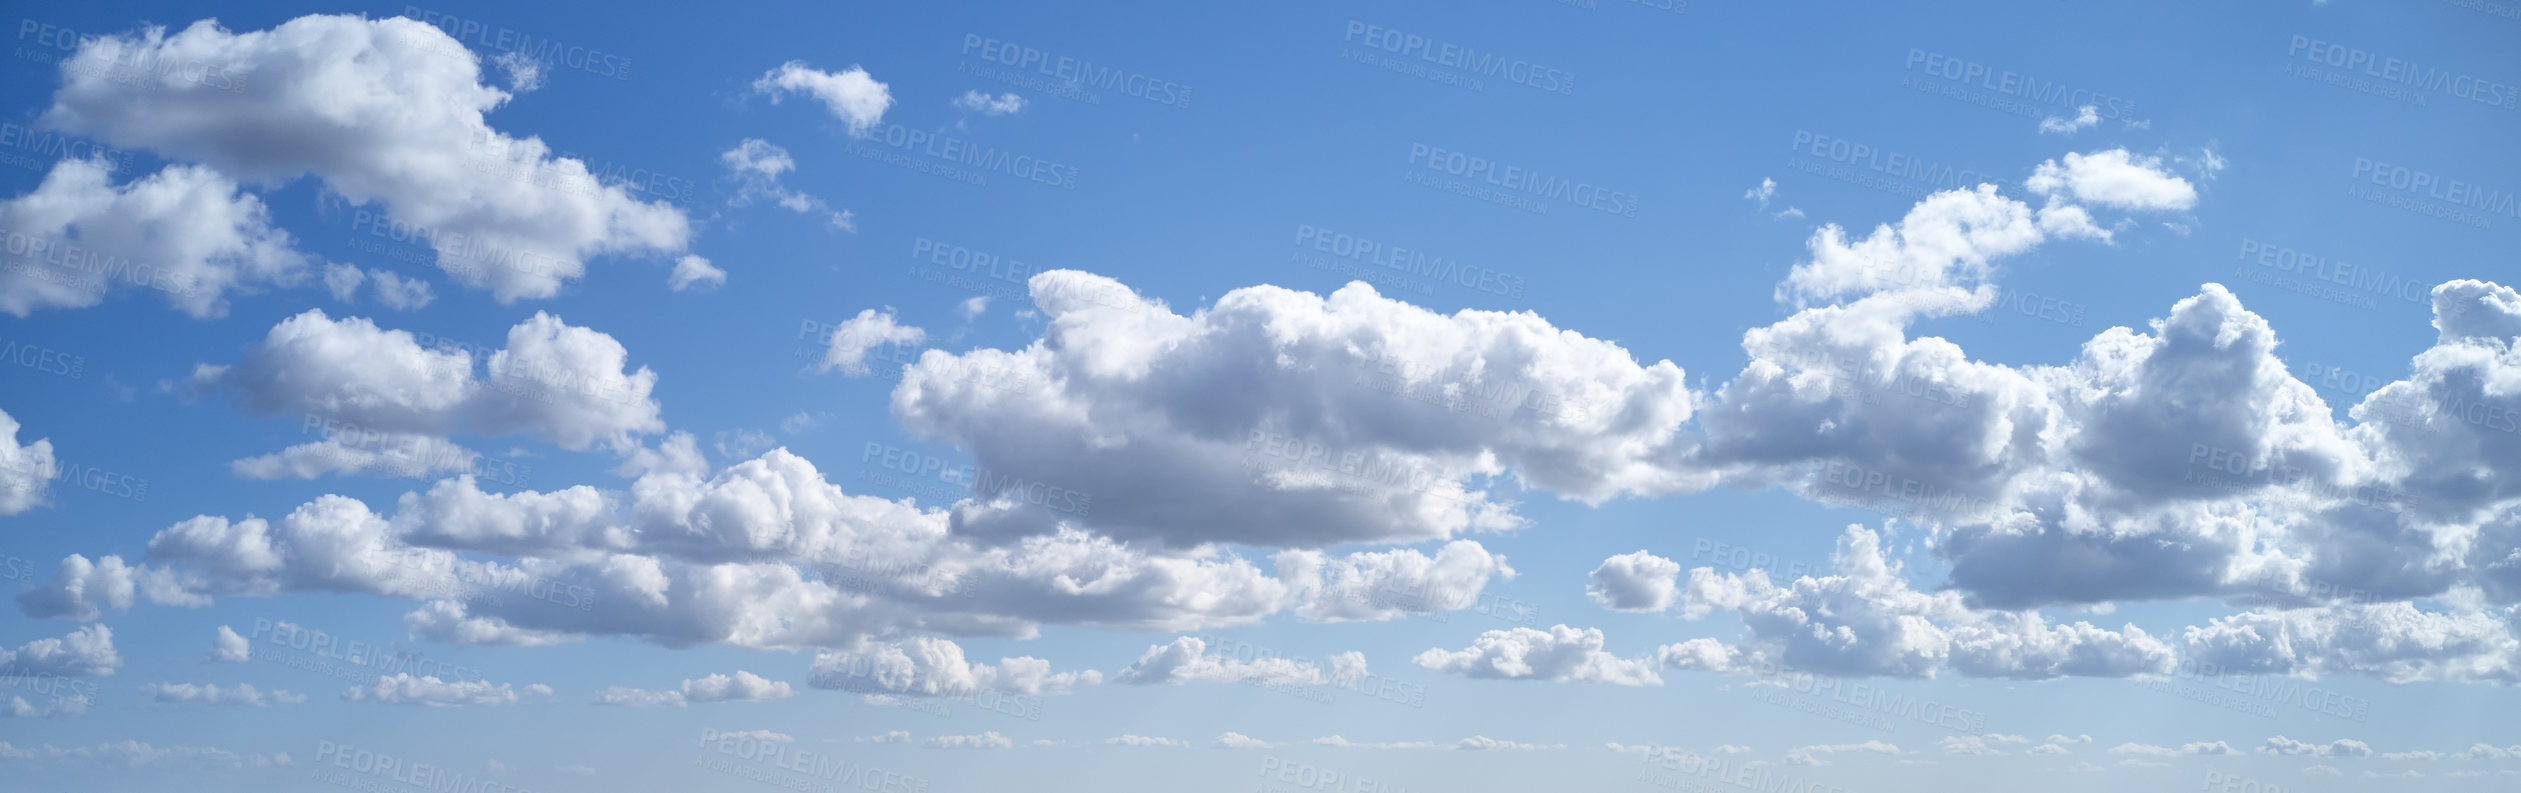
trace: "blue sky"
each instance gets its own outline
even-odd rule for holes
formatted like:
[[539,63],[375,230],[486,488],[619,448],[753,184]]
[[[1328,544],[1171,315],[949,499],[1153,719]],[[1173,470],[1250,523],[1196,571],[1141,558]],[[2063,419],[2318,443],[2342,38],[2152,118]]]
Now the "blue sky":
[[1439,3],[1092,9],[832,4],[731,8],[118,3],[21,9],[0,85],[0,414],[0,571],[21,594],[0,619],[0,769],[28,789],[369,790],[1944,790],[2506,790],[2521,768],[2511,689],[2521,670],[2521,297],[2512,290],[2521,224],[2521,6],[2496,1],[2227,7],[1981,4],[1939,9],[1539,0],[1471,9]]

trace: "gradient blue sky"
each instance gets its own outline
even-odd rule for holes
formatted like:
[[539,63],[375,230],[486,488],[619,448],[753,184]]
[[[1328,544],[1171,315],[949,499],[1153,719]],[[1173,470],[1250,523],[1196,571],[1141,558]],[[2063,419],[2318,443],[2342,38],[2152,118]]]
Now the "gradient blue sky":
[[[1533,0],[1480,6],[1413,2],[1110,6],[869,4],[679,5],[119,3],[21,6],[0,90],[8,233],[86,239],[116,233],[114,210],[64,221],[38,190],[57,163],[101,146],[124,152],[113,185],[189,164],[234,172],[296,264],[227,294],[223,311],[186,312],[152,289],[124,285],[86,306],[35,304],[0,318],[0,409],[19,426],[10,448],[47,440],[54,479],[2,517],[4,569],[29,595],[0,619],[0,648],[107,626],[120,666],[66,679],[14,668],[12,691],[41,711],[56,690],[93,694],[85,711],[0,720],[0,773],[12,790],[401,790],[408,782],[333,762],[362,750],[530,791],[752,790],[844,760],[910,776],[929,790],[1504,790],[1951,789],[2506,790],[2521,771],[2511,573],[2466,547],[2515,537],[2521,452],[2510,429],[2433,417],[2426,442],[2350,434],[2349,408],[2388,382],[2483,388],[2476,400],[2521,415],[2514,337],[2438,330],[2437,304],[2521,316],[2509,290],[2426,294],[2457,278],[2513,284],[2521,241],[2521,7],[2510,3],[1970,4],[1926,12],[1861,5]],[[1013,466],[1057,466],[1059,437],[1017,407],[895,388],[913,351],[1025,350],[1051,326],[1014,280],[972,317],[968,290],[918,277],[938,245],[1109,278],[1185,317],[1259,284],[1328,295],[1351,277],[1303,263],[1314,233],[1345,234],[1500,273],[1519,289],[1377,283],[1382,296],[1438,312],[1527,312],[1554,329],[1615,344],[1636,362],[1557,362],[1631,372],[1663,360],[1681,368],[1697,415],[1663,429],[1737,441],[1729,461],[1660,459],[1677,478],[1589,498],[1524,476],[1618,444],[1513,447],[1485,429],[1423,443],[1496,461],[1499,474],[1466,480],[1514,503],[1520,529],[1449,532],[1511,562],[1454,608],[1382,619],[1323,622],[1289,609],[1176,629],[1042,618],[1032,639],[938,621],[800,641],[698,640],[599,596],[605,627],[519,641],[465,641],[407,619],[427,598],[291,582],[256,592],[151,540],[195,515],[279,519],[330,493],[385,515],[447,474],[244,477],[230,463],[311,442],[317,374],[280,367],[269,382],[224,381],[196,366],[240,364],[284,321],[314,309],[473,349],[473,367],[540,311],[616,340],[628,357],[598,369],[653,370],[654,422],[572,444],[553,417],[446,418],[441,437],[523,472],[484,491],[632,490],[624,459],[688,432],[710,475],[782,446],[842,491],[938,507],[963,484],[930,476],[902,489],[871,446],[973,463],[977,437]],[[2183,630],[2258,609],[2229,570],[2213,587],[2146,589],[2210,545],[2168,527],[2156,552],[2111,559],[2098,596],[2023,595],[2049,623],[2138,628],[2177,653],[2177,669],[2017,677],[1804,667],[1779,678],[1663,666],[1654,685],[1468,676],[1412,660],[1520,627],[1598,629],[1619,660],[1692,639],[1746,640],[1735,609],[1614,611],[1586,593],[1604,559],[1642,550],[1714,577],[1757,553],[1778,581],[1825,575],[1850,523],[1875,530],[1917,597],[1987,594],[1952,578],[1960,515],[1887,519],[1811,481],[1837,454],[1758,436],[1759,420],[1709,429],[1719,391],[1754,365],[1744,333],[1859,294],[1793,292],[1826,224],[1859,238],[1961,181],[1880,172],[1893,159],[1911,174],[1968,172],[2032,208],[2079,202],[2110,239],[2049,238],[1987,257],[1992,306],[1907,323],[2029,383],[2102,376],[2070,366],[2114,326],[2140,333],[2215,282],[2274,330],[2284,370],[2317,395],[2356,455],[2419,471],[2337,475],[2467,501],[2400,521],[2447,549],[2421,574],[2375,572],[2293,612],[2309,625],[2374,625],[2373,600],[2460,616],[2464,640],[2390,659],[2346,651],[2263,677],[2199,676]],[[479,83],[514,94],[478,119],[612,177],[597,189],[679,214],[686,238],[593,254],[549,296],[502,295],[449,274],[427,246],[368,234],[410,184],[328,175],[363,159],[340,141],[427,138],[420,122],[295,140],[235,132],[280,106],[251,103],[328,61],[238,60],[234,93],[157,74],[101,83],[55,65],[92,40],[213,18],[229,32],[263,31],[315,14],[424,18],[479,57]],[[1027,655],[1105,678],[1001,713],[948,697],[944,715],[808,685],[816,655],[931,637],[948,637],[974,662]],[[1091,517],[1048,515],[1152,557],[1246,558],[1266,573],[1285,548],[1435,554],[1446,540],[1286,526],[1280,544],[1219,528],[1247,509],[1166,484],[1163,457],[1093,476],[1095,506],[1180,502],[1181,522],[1106,530]],[[287,623],[412,652],[520,692],[517,704],[418,705],[349,700],[351,681],[269,659],[209,661],[219,625],[284,658],[307,657],[253,628]],[[1353,684],[1298,687],[1334,701],[1228,681],[1136,686],[1119,678],[1144,652],[1189,634],[1219,648],[1319,662],[1355,650],[1400,703]],[[1250,395],[1288,393],[1238,374],[1271,351],[1206,346],[1172,391],[1069,392],[1098,409],[1214,418],[1199,430],[1241,438]],[[1421,186],[1439,149],[1616,193],[1617,213],[1539,197],[1539,213]],[[199,573],[193,604],[164,602],[127,581],[88,619],[41,606],[68,556]],[[2391,545],[2251,493],[2267,526],[2249,548],[2343,570]],[[869,157],[914,133],[1049,163],[1051,185],[998,170],[977,186]],[[2169,202],[2027,186],[2041,164],[2110,152],[2189,193]],[[867,128],[807,93],[758,91],[756,81],[793,60],[825,76],[861,66],[890,98]],[[656,707],[595,705],[607,687],[659,690],[738,669],[790,685],[793,697]],[[985,54],[1005,45],[1121,69],[1120,87],[1061,97],[1045,75],[993,80]],[[2185,452],[2264,395],[2203,387],[2129,396],[2194,421],[2151,441]],[[866,375],[819,367],[831,329],[869,309],[925,331],[920,343],[875,351]],[[1803,671],[1973,714],[1966,728],[1893,715],[1883,727],[1811,711],[1849,707]],[[1506,66],[1486,76],[1400,54],[1419,75],[1355,61],[1390,35],[1496,54]],[[434,300],[399,311],[367,279],[343,300],[323,277],[341,263],[426,283]],[[262,706],[168,703],[158,684],[245,684],[306,697]],[[531,91],[498,66],[503,30],[563,45]],[[794,168],[751,186],[723,158],[750,138],[784,149]],[[2354,264],[2327,300],[2258,252]],[[1085,360],[1154,333],[1114,319],[1057,351]],[[2465,449],[2479,486],[2422,482],[2441,443]],[[2316,689],[2356,715],[2227,705]],[[431,200],[538,188],[460,171]],[[705,735],[779,732],[784,761],[759,760]],[[1724,769],[1676,771],[1608,745],[1669,747]],[[2412,61],[2441,82],[2396,83],[2347,54]],[[1280,359],[1280,371],[1353,382],[1351,362]],[[724,281],[668,287],[683,255],[704,256]],[[562,232],[520,216],[478,222],[524,240]],[[930,739],[992,732],[1012,748],[932,749]],[[1394,322],[1389,339],[1414,344],[1463,326]],[[968,91],[1022,98],[1012,113],[956,105]],[[2122,495],[2159,503],[2142,453]],[[2028,561],[1977,559],[2038,580],[2075,578]],[[85,485],[58,472],[91,469],[145,489]],[[2275,739],[2367,747],[2289,755]],[[1129,95],[1130,84],[1178,88],[1174,104]],[[1009,603],[1007,614],[1059,613],[1067,603]],[[1171,739],[1187,747],[1113,745],[1122,734]],[[21,267],[0,275],[0,293],[32,289]],[[1474,735],[1530,748],[1453,749]],[[1229,731],[1276,745],[1215,749]],[[1886,453],[1936,472],[1932,450]],[[1328,737],[1432,748],[1326,746]],[[2006,96],[2007,71],[2044,87]],[[70,115],[74,78],[95,90]],[[405,363],[353,350],[378,372]],[[323,88],[372,97],[392,84]]]

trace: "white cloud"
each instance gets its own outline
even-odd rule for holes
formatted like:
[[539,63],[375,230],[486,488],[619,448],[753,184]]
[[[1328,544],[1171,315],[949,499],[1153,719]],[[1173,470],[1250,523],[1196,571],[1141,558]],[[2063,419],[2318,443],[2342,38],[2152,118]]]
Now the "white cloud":
[[2062,167],[2057,160],[2044,161],[2024,183],[2024,187],[2041,194],[2122,209],[2139,210],[2187,210],[2194,206],[2198,194],[2190,183],[2163,170],[2161,158],[2134,155],[2125,149],[2111,149],[2088,154],[2070,153],[2064,155]]
[[160,683],[143,687],[157,703],[165,704],[236,705],[254,707],[262,707],[273,704],[293,704],[305,702],[306,696],[282,690],[262,691],[247,683],[225,688],[213,685],[178,684]]
[[795,696],[792,688],[787,682],[771,681],[749,672],[740,669],[732,676],[714,673],[701,678],[683,680],[679,690],[651,691],[617,686],[608,688],[599,694],[597,704],[636,706],[683,706],[689,703],[736,701],[770,701]]
[[2170,672],[2175,658],[2170,646],[2132,624],[2114,632],[2081,622],[2052,626],[2034,612],[1989,611],[1967,608],[1958,592],[1922,593],[1906,581],[1901,566],[1883,556],[1879,535],[1860,526],[1848,526],[1832,559],[1839,575],[1800,578],[1783,587],[1771,583],[1765,571],[1726,575],[1704,567],[1691,571],[1683,614],[1694,617],[1718,610],[1738,611],[1745,624],[1747,639],[1734,647],[1703,638],[1664,647],[1657,653],[1664,666],[1729,673],[1783,670],[1852,676],[1930,677],[1947,666],[1968,676],[2043,679],[2068,675],[2113,677]]
[[1215,737],[1213,744],[1214,748],[1233,749],[1258,748],[1274,748],[1277,744],[1247,736],[1237,732],[1227,732]]
[[18,440],[20,423],[4,410],[0,410],[0,516],[22,513],[44,502],[50,481],[61,473],[51,443],[47,438],[21,444]]
[[1413,549],[1359,552],[1335,558],[1313,550],[1284,550],[1275,560],[1282,577],[1296,589],[1296,615],[1313,622],[1371,621],[1462,609],[1472,606],[1492,578],[1513,579],[1515,572],[1501,555],[1491,553],[1476,541],[1458,540],[1447,543],[1432,557]]
[[728,275],[723,269],[716,267],[706,258],[691,253],[678,258],[668,280],[670,290],[678,292],[701,290],[723,286]]
[[1188,742],[1177,739],[1144,736],[1133,734],[1124,734],[1105,739],[1104,743],[1111,745],[1142,747],[1167,747],[1180,748],[1190,746]]
[[813,69],[802,60],[793,60],[767,72],[753,83],[753,91],[768,95],[775,105],[788,93],[801,93],[823,102],[834,116],[846,124],[850,135],[864,137],[893,103],[887,84],[875,81],[864,69],[854,65],[836,74]]
[[1682,567],[1678,562],[1641,550],[1607,558],[1590,574],[1591,582],[1586,591],[1594,601],[1606,608],[1620,611],[1647,612],[1663,611],[1675,603],[1678,595],[1678,576]]
[[534,91],[544,85],[548,70],[547,65],[520,51],[510,51],[494,57],[489,60],[508,74],[511,91],[518,94]]
[[210,654],[212,659],[219,662],[236,663],[244,662],[251,659],[250,641],[226,625],[219,625],[214,638],[214,645]]
[[[478,59],[446,56],[464,46],[428,24],[404,18],[366,19],[354,16],[304,16],[267,31],[233,33],[206,19],[171,35],[161,28],[88,40],[63,61],[63,82],[43,122],[120,147],[144,148],[248,181],[277,184],[310,173],[354,205],[379,204],[399,223],[423,230],[439,254],[438,265],[464,284],[490,289],[500,301],[553,296],[598,254],[678,253],[690,239],[689,221],[681,212],[662,202],[643,202],[623,186],[605,184],[577,160],[553,156],[540,138],[512,138],[489,127],[483,114],[513,99],[511,94],[483,84]],[[186,63],[199,80],[120,80],[118,63]],[[273,237],[263,239],[249,272],[285,273],[290,270]],[[210,287],[192,298],[199,309],[214,308],[218,290]]]
[[2360,757],[2373,755],[2373,751],[2369,745],[2361,741],[2352,739],[2339,739],[2324,745],[2295,740],[2280,735],[2270,738],[2257,749],[2259,753],[2282,755],[2330,757]]
[[1760,184],[1748,190],[1743,194],[1743,198],[1756,201],[1761,208],[1765,208],[1776,193],[1776,184],[1773,179],[1764,177]]
[[816,654],[809,685],[820,688],[910,696],[966,697],[983,692],[997,691],[1030,695],[1065,694],[1077,686],[1102,683],[1102,673],[1092,670],[1051,673],[1049,661],[1031,656],[1003,658],[995,665],[966,662],[961,646],[949,640],[932,637],[917,637],[900,643],[881,645],[862,651],[830,651]]
[[1332,681],[1318,665],[1300,659],[1266,656],[1244,659],[1239,654],[1229,655],[1212,654],[1207,651],[1207,641],[1197,637],[1179,637],[1169,643],[1150,647],[1133,663],[1115,675],[1117,682],[1142,685],[1178,685],[1188,683],[1248,683],[1272,686],[1321,685]]
[[2100,119],[2095,105],[2085,105],[2078,108],[2074,119],[2069,119],[2053,116],[2043,119],[2038,126],[2040,133],[2058,133],[2070,135],[2077,131],[2097,125]]
[[1484,679],[1537,680],[1634,686],[1662,684],[1650,659],[1623,659],[1603,650],[1605,637],[1598,628],[1578,629],[1558,624],[1546,632],[1529,628],[1485,631],[1469,647],[1461,651],[1427,650],[1413,659],[1418,666],[1437,672]]
[[796,162],[786,149],[758,138],[745,138],[734,148],[721,154],[720,161],[739,185],[736,194],[729,201],[734,206],[746,206],[756,200],[769,200],[788,210],[799,213],[821,212],[828,213],[832,226],[854,232],[854,224],[846,212],[832,212],[821,198],[783,187],[779,182],[781,175],[796,168]]
[[986,116],[997,116],[1015,113],[1023,109],[1026,103],[1022,97],[1013,93],[1002,93],[994,97],[977,90],[969,90],[953,102],[954,107]]
[[98,304],[112,291],[154,290],[195,319],[225,316],[230,293],[250,294],[268,287],[293,286],[305,279],[309,264],[288,233],[273,227],[266,207],[256,196],[241,193],[235,181],[212,168],[178,164],[118,186],[110,183],[111,165],[108,161],[67,159],[56,164],[34,191],[0,203],[0,228],[8,228],[30,266],[0,268],[0,311],[22,317],[43,308],[80,308]]
[[[541,312],[509,329],[506,348],[488,354],[480,377],[465,350],[423,348],[409,332],[382,329],[366,318],[333,319],[314,308],[279,323],[235,365],[197,367],[193,385],[234,392],[249,412],[259,415],[308,416],[346,422],[358,431],[438,436],[459,432],[493,436],[529,431],[566,448],[581,449],[600,441],[618,449],[628,447],[636,435],[661,431],[660,406],[650,397],[657,375],[646,368],[625,372],[628,352],[609,335],[573,325]],[[305,449],[301,455],[340,457],[340,449]],[[248,466],[288,469],[285,453],[281,460]]]
[[480,680],[445,681],[433,676],[415,676],[404,673],[390,676],[380,676],[372,686],[349,688],[343,695],[344,701],[402,705],[420,705],[434,707],[464,705],[509,705],[548,699],[554,694],[548,685],[532,684],[519,689],[509,684],[495,684]]
[[88,625],[75,629],[61,637],[32,640],[13,651],[0,648],[0,675],[19,677],[84,677],[109,676],[124,663],[113,643],[112,631],[104,625]]
[[1012,747],[1014,742],[995,731],[986,731],[976,735],[957,735],[941,736],[929,739],[925,743],[926,747],[940,749],[1003,749]]
[[923,329],[913,326],[897,324],[894,313],[888,308],[880,313],[874,309],[864,309],[856,316],[844,321],[830,334],[820,367],[824,372],[837,367],[849,376],[865,376],[871,372],[865,361],[866,354],[877,347],[890,344],[915,345],[924,342],[926,335]]

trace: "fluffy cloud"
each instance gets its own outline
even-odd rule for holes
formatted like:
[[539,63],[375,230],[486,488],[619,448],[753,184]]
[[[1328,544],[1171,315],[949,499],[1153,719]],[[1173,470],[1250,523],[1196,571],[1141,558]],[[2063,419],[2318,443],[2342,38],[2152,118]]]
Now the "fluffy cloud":
[[50,481],[59,475],[59,465],[55,458],[52,443],[47,439],[39,439],[21,445],[17,438],[21,424],[4,410],[0,410],[0,517],[24,512],[43,503]]
[[1298,616],[1313,622],[1385,620],[1413,614],[1424,614],[1470,608],[1492,578],[1511,579],[1515,574],[1503,555],[1491,553],[1475,541],[1458,540],[1444,544],[1433,557],[1413,549],[1362,552],[1335,558],[1310,549],[1280,552],[1275,561],[1283,579],[1291,583],[1300,602],[1295,610]]
[[1738,612],[1748,632],[1742,644],[1729,647],[1705,638],[1662,647],[1657,658],[1674,668],[1740,673],[1777,669],[1849,676],[1931,677],[1946,666],[1968,676],[2043,679],[2069,675],[2113,677],[2170,672],[2175,658],[2169,645],[2131,624],[2116,632],[2081,623],[2052,626],[2033,612],[1984,611],[1967,607],[1958,592],[1923,593],[1908,583],[1900,566],[1884,557],[1878,533],[1853,525],[1840,538],[1833,561],[1839,575],[1800,578],[1783,587],[1771,583],[1764,570],[1730,575],[1702,567],[1691,571],[1683,614],[1694,617],[1722,609]]
[[1529,628],[1485,631],[1468,648],[1459,651],[1427,650],[1413,660],[1418,666],[1438,672],[1485,679],[1537,680],[1634,686],[1662,684],[1652,661],[1623,659],[1603,650],[1605,639],[1600,629],[1556,625],[1546,632]]
[[768,95],[775,105],[790,93],[800,93],[822,102],[834,116],[842,121],[852,136],[864,136],[880,119],[893,102],[888,85],[874,80],[866,70],[854,65],[836,74],[814,69],[801,60],[791,60],[765,73],[752,84],[753,91]]
[[1597,603],[1614,611],[1657,612],[1667,609],[1677,601],[1680,563],[1640,550],[1630,553],[1609,557],[1591,573],[1587,593]]
[[2109,750],[2110,754],[2162,757],[2207,755],[2232,755],[2240,753],[2223,741],[2187,743],[2175,748],[2156,745],[2133,743],[2124,743]]
[[1227,732],[1216,737],[1212,745],[1216,748],[1233,749],[1256,748],[1273,748],[1276,744],[1247,736],[1236,732]]
[[706,258],[693,254],[687,254],[678,258],[668,278],[669,289],[678,292],[702,290],[721,286],[725,283],[727,275],[724,270],[715,266]]
[[851,376],[865,376],[871,372],[864,359],[869,351],[888,344],[916,345],[925,341],[926,332],[918,327],[898,324],[892,311],[888,309],[880,313],[874,309],[865,309],[854,317],[844,321],[830,334],[820,366],[825,372],[836,367]]
[[[971,449],[980,468],[1000,474],[1018,487],[986,490],[955,509],[956,532],[995,538],[1038,536],[1072,523],[1118,539],[1184,547],[1213,542],[1308,548],[1346,542],[1411,542],[1521,526],[1508,504],[1491,501],[1479,481],[1511,471],[1526,485],[1588,500],[1676,491],[1689,482],[1657,464],[1680,453],[1691,406],[1682,371],[1668,362],[1641,365],[1615,344],[1560,330],[1533,314],[1466,310],[1445,316],[1381,296],[1361,282],[1324,296],[1265,286],[1235,290],[1186,317],[1106,277],[1054,270],[1030,278],[1033,299],[1049,322],[1041,339],[1020,351],[925,352],[893,394],[894,415],[915,433]],[[1095,498],[1090,507],[1035,496],[1042,489],[1085,496],[1154,492],[1163,498]]]
[[157,703],[165,704],[235,705],[239,706],[262,707],[272,704],[296,704],[307,700],[304,695],[281,690],[262,691],[247,683],[225,688],[215,685],[175,684],[160,683],[144,687]]
[[2062,165],[2056,160],[2044,161],[2023,184],[2033,192],[2122,209],[2147,210],[2185,210],[2193,207],[2198,195],[2187,181],[2164,171],[2160,158],[2137,156],[2121,148],[2085,154],[2071,153],[2064,155]]
[[[314,308],[278,323],[234,365],[197,367],[194,386],[233,392],[248,411],[258,415],[294,415],[353,425],[321,443],[244,464],[251,470],[292,470],[291,458],[338,461],[335,470],[359,459],[348,452],[388,448],[386,433],[434,436],[465,432],[490,436],[531,432],[566,448],[581,449],[598,442],[626,449],[637,435],[662,431],[661,408],[650,395],[658,377],[650,370],[625,371],[628,351],[614,338],[541,312],[509,329],[506,347],[487,355],[479,370],[466,350],[424,347],[408,332],[381,328],[366,318],[333,319]],[[469,467],[470,455],[457,456]]]
[[[1143,685],[1176,685],[1198,682],[1249,683],[1268,686],[1319,685],[1333,681],[1318,665],[1299,659],[1271,656],[1246,659],[1233,655],[1210,654],[1205,639],[1197,637],[1179,637],[1169,643],[1150,647],[1133,663],[1116,674],[1115,679],[1123,683]],[[1362,673],[1362,657],[1358,655],[1352,663],[1359,665],[1355,672]]]
[[[231,32],[206,19],[170,35],[163,27],[87,40],[61,64],[62,82],[42,123],[122,147],[143,148],[247,181],[276,184],[310,173],[355,205],[379,204],[399,223],[425,230],[442,268],[463,284],[490,289],[500,301],[548,297],[583,273],[586,259],[608,253],[678,253],[691,235],[687,217],[664,202],[642,202],[621,185],[606,184],[578,160],[553,156],[540,138],[513,138],[489,127],[483,116],[513,96],[483,83],[479,59],[435,27],[405,18],[371,19],[345,15],[299,17],[266,31]],[[122,64],[164,61],[191,67],[128,79]],[[266,264],[279,270],[276,249]]]
[[210,656],[215,661],[230,663],[240,663],[251,659],[250,642],[227,625],[218,626]]
[[795,696],[792,688],[787,682],[771,681],[746,671],[739,670],[733,675],[711,674],[701,678],[683,680],[679,690],[651,691],[617,686],[608,688],[599,694],[598,704],[636,706],[682,706],[693,702],[750,701],[768,701]]
[[2361,741],[2352,739],[2339,739],[2324,745],[2295,740],[2280,735],[2270,738],[2258,748],[2259,753],[2284,755],[2333,757],[2359,757],[2372,755],[2373,751],[2369,745]]
[[1124,734],[1105,739],[1104,743],[1111,745],[1142,747],[1167,747],[1180,748],[1190,746],[1188,742],[1177,739],[1145,736],[1133,734]]
[[434,676],[413,676],[407,673],[380,677],[372,686],[351,688],[342,695],[345,701],[403,705],[418,705],[434,707],[464,705],[509,705],[551,698],[553,691],[548,685],[532,684],[519,689],[509,684],[495,684],[479,680],[444,681]]
[[272,227],[266,207],[256,196],[240,193],[235,181],[210,168],[179,164],[120,186],[110,183],[111,164],[102,160],[65,160],[55,165],[35,191],[0,203],[0,228],[8,231],[12,253],[26,262],[0,269],[0,311],[22,317],[43,308],[78,308],[98,304],[112,291],[154,290],[196,319],[224,316],[230,294],[298,284],[307,275],[307,262],[288,233]]
[[122,666],[123,660],[114,646],[111,630],[104,625],[88,625],[76,629],[61,637],[36,639],[13,650],[0,649],[0,676],[81,677],[109,676]]
[[1002,658],[995,666],[967,662],[959,644],[936,637],[917,637],[905,642],[878,646],[866,651],[836,651],[817,654],[809,684],[818,688],[913,696],[964,697],[991,691],[1030,695],[1065,694],[1076,686],[1101,683],[1102,673],[1092,670],[1052,673],[1047,660],[1031,657]]

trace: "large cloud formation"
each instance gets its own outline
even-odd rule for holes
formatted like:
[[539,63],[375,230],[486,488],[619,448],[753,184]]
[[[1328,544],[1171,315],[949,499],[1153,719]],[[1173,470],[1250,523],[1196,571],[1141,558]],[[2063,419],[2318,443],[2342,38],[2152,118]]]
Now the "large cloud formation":
[[[274,186],[309,174],[355,205],[380,205],[396,223],[418,230],[438,254],[438,265],[461,283],[490,290],[499,301],[551,297],[599,254],[677,254],[690,242],[690,223],[680,210],[661,202],[642,201],[621,185],[605,183],[578,160],[556,156],[539,137],[514,138],[490,127],[483,116],[513,97],[482,82],[481,59],[435,27],[411,19],[302,16],[265,31],[232,32],[207,19],[172,33],[161,27],[86,40],[60,64],[61,85],[40,122],[58,129],[200,165],[232,179]],[[225,216],[234,232],[197,243],[199,254],[232,264],[179,267],[186,274],[268,277],[289,268],[278,237],[259,232],[259,206],[248,199],[191,221],[199,224]],[[220,178],[172,170],[156,179],[172,179],[213,200],[231,191]],[[208,247],[226,237],[254,244]],[[147,68],[148,64],[184,64],[184,68]]]

